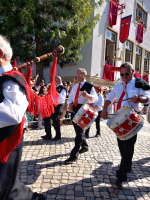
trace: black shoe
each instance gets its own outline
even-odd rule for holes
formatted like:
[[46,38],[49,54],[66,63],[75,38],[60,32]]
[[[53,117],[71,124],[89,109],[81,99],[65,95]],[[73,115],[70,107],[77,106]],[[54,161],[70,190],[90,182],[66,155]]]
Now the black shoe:
[[124,182],[119,179],[117,179],[114,183],[114,185],[118,186],[120,188],[123,186]]
[[55,137],[51,140],[56,141],[61,139],[61,137],[56,137],[58,136]]
[[45,136],[41,136],[42,139],[48,140],[52,140],[52,138],[46,135]]
[[68,158],[68,159],[64,161],[65,166],[66,165],[70,164],[74,164],[72,163],[75,162],[77,159],[78,158],[72,159],[73,158]]
[[100,134],[96,134],[95,137],[100,137]]
[[32,200],[46,200],[45,196],[41,194],[39,194],[35,192],[33,195]]
[[89,138],[89,136],[87,135],[85,135],[85,138]]
[[79,154],[84,153],[88,151],[88,148],[82,148],[79,150]]

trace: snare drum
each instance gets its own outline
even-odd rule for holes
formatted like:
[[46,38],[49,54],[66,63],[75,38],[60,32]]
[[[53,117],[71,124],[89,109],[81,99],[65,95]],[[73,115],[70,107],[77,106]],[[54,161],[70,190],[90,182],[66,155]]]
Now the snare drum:
[[107,124],[109,127],[116,135],[120,140],[127,140],[131,138],[138,133],[138,132],[143,126],[144,122],[144,118],[140,115],[136,113],[134,109],[129,105],[127,105],[123,107],[115,112],[114,114],[118,114],[116,115],[112,115],[108,121],[107,120]]
[[92,109],[88,104],[85,104],[81,106],[81,107],[75,115],[73,119],[74,124],[75,123],[79,126],[84,130],[88,129],[95,120],[97,118],[98,114],[94,109],[93,111],[93,107]]
[[149,123],[150,123],[150,104],[147,108],[146,114],[146,118]]

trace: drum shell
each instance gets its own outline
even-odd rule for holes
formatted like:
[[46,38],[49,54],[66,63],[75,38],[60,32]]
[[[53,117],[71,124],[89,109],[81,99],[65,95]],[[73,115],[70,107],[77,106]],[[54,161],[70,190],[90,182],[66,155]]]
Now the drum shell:
[[73,122],[77,124],[79,126],[84,130],[88,129],[92,124],[94,122],[98,115],[98,112],[97,112],[87,104],[83,104],[76,114],[75,115],[73,119]]
[[143,127],[144,121],[143,117],[136,113],[132,107],[128,105],[123,107],[114,113],[119,115],[119,114],[125,110],[123,109],[129,109],[128,113],[118,122],[116,122],[112,127],[111,121],[114,117],[115,119],[115,115],[110,118],[107,123],[107,124],[109,127],[116,135],[120,140],[127,140],[136,135],[139,130]]

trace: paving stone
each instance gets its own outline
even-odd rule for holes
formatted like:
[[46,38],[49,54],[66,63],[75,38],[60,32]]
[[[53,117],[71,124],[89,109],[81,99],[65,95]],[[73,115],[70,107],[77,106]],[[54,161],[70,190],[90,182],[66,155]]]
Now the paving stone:
[[[116,171],[119,167],[121,157],[118,148],[115,134],[107,127],[103,121],[101,123],[101,137],[97,138],[94,137],[96,132],[95,124],[94,122],[90,129],[90,138],[88,139],[89,151],[86,153],[79,155],[79,159],[71,165],[64,165],[63,161],[69,157],[70,153],[74,146],[75,133],[72,125],[61,127],[62,137],[60,141],[55,142],[42,140],[41,136],[45,134],[44,130],[32,130],[24,134],[24,141],[23,154],[18,174],[20,181],[32,189],[32,191],[46,194],[47,200],[61,199],[66,200],[102,200],[106,199],[111,200],[122,200],[126,199],[133,200],[145,200],[150,199],[150,135],[148,136],[150,129],[149,124],[143,127],[143,135],[138,133],[138,137],[135,146],[135,150],[132,165],[132,171],[128,175],[128,180],[124,185],[122,189],[117,188],[113,183],[116,179]],[[52,136],[55,137],[55,132],[52,127]]]

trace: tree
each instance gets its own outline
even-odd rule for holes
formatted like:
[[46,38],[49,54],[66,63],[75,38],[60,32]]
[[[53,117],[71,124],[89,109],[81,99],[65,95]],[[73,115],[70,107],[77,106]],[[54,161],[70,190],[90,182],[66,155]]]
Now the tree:
[[[94,9],[95,9],[102,5],[103,1],[104,0],[100,0],[96,3],[91,0],[0,0],[0,26],[1,34],[5,35],[10,41],[14,52],[14,56],[20,56],[22,61],[28,60],[40,55],[51,52],[60,44],[65,47],[65,53],[59,57],[58,62],[62,68],[67,61],[73,62],[77,62],[83,58],[79,54],[79,50],[83,47],[86,42],[90,41],[91,38],[90,33],[92,29],[100,19],[101,16],[98,13],[95,17],[93,14]],[[43,70],[42,68],[43,62],[37,64],[37,70],[42,78],[43,75]],[[48,61],[53,58],[49,58],[49,60],[45,60],[44,62]]]

